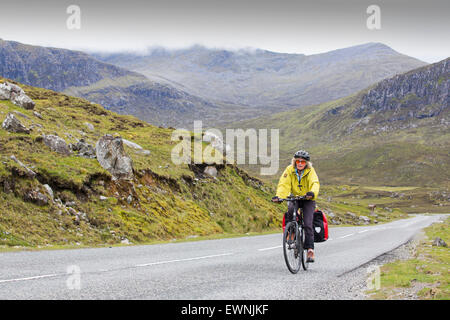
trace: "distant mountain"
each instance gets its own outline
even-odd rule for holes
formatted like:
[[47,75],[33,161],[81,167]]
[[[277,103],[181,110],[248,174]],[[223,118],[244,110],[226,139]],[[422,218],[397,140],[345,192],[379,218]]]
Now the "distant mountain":
[[103,79],[112,79],[120,77],[130,76],[139,77],[137,73],[128,71],[124,69],[108,64],[99,61],[82,52],[69,50],[28,45],[12,41],[5,41],[0,39],[0,73],[2,76],[39,87],[46,88],[57,91],[63,91],[69,87],[88,86],[94,84]]
[[[75,96],[84,98],[103,105],[109,109],[124,114],[132,114],[155,125],[174,126],[182,126],[191,124],[196,119],[204,119],[205,123],[218,120],[221,108],[225,108],[222,103],[217,105],[169,85],[152,81],[140,74],[98,60],[83,52],[56,48],[50,48],[23,44],[12,41],[5,41],[0,39],[0,76],[34,86],[62,92]],[[230,110],[235,106],[229,106]]]
[[213,50],[197,46],[188,49],[171,51],[163,49],[154,50],[147,57],[132,54],[98,55],[92,56],[79,51],[27,45],[12,41],[0,41],[0,76],[35,86],[62,92],[98,103],[113,111],[123,114],[130,114],[156,125],[191,128],[194,120],[202,120],[205,126],[221,126],[243,119],[248,119],[325,101],[350,94],[384,78],[426,64],[415,59],[400,54],[382,44],[368,44],[311,56],[277,53],[261,50],[241,50],[237,51]]
[[370,43],[313,55],[279,53],[262,50],[241,50],[233,51],[210,49],[200,46],[194,46],[188,49],[170,50],[160,48],[151,50],[145,55],[128,53],[106,54],[94,54],[99,59],[141,73],[154,81],[163,82],[203,98],[222,101],[228,103],[256,107],[263,112],[265,108],[283,110],[320,103],[343,97],[365,88],[383,79],[426,65],[426,63],[399,53],[382,43]]
[[450,100],[449,96],[450,78],[450,57],[445,60],[386,79],[366,89],[347,97],[307,108],[302,108],[237,123],[232,127],[245,128],[280,128],[281,169],[288,161],[297,149],[309,149],[320,177],[326,183],[395,186],[407,186],[450,187]]

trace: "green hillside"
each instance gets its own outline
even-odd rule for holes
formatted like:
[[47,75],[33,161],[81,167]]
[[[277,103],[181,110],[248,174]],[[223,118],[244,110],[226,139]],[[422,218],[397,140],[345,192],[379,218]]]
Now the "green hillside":
[[[4,120],[10,112],[25,126],[32,129],[30,133],[12,133],[0,127],[0,246],[75,245],[111,244],[125,242],[139,243],[157,240],[182,239],[187,237],[229,233],[258,232],[280,228],[282,207],[274,205],[269,200],[272,194],[270,187],[251,177],[234,165],[216,166],[217,177],[203,174],[204,165],[173,165],[170,156],[171,151],[176,142],[171,141],[172,130],[155,127],[133,117],[117,115],[85,100],[46,90],[19,84],[36,104],[33,111],[15,105],[9,100],[0,100],[0,122]],[[95,147],[97,141],[105,134],[118,136],[138,144],[144,149],[151,152],[144,154],[124,144],[125,152],[132,158],[134,178],[130,181],[122,180],[113,181],[111,174],[100,165],[97,159],[81,157],[76,151],[66,155],[51,150],[43,141],[44,135],[57,135],[68,144],[75,144],[81,139]],[[54,201],[44,185],[51,186]],[[0,77],[0,84],[6,80]]]

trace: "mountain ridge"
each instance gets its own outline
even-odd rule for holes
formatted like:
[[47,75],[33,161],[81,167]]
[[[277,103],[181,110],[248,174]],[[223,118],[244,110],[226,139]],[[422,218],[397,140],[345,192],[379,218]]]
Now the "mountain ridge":
[[[172,77],[170,60],[161,64],[162,72],[146,74],[110,63],[115,61],[101,61],[99,56],[73,50],[26,45],[18,42],[0,40],[0,75],[35,86],[52,89],[99,103],[111,110],[124,114],[131,114],[156,125],[191,128],[195,120],[202,120],[205,126],[222,126],[240,119],[248,119],[306,105],[308,101],[324,100],[328,96],[342,95],[360,88],[364,81],[373,82],[378,77],[384,77],[395,71],[399,62],[402,70],[422,62],[395,53],[385,45],[373,43],[337,50],[331,54],[306,55],[278,53],[260,49],[234,52],[223,50],[212,51],[206,47],[194,46],[183,51],[169,51],[159,48],[152,53],[161,59],[170,55],[181,61],[182,71],[189,81]],[[385,62],[383,68],[379,67],[373,72],[366,71],[367,66],[374,62],[362,62],[371,55]],[[358,56],[362,57],[355,67],[350,67],[352,63],[345,52],[353,52],[352,57]],[[205,71],[200,74],[190,73],[191,68]],[[384,58],[386,51],[389,59]]]
[[[384,78],[422,66],[426,63],[399,53],[384,44],[378,43],[369,43],[312,55],[285,53],[279,53],[261,49],[249,50],[244,49],[230,50],[194,46],[183,49],[167,49],[162,48],[150,49],[147,54],[119,53],[107,54],[103,53],[93,54],[98,59],[142,73],[151,79],[165,80],[172,85],[182,84],[184,89],[203,98],[261,108],[282,106],[292,108],[320,103],[342,97],[362,89]],[[208,88],[205,92],[205,83]]]
[[217,118],[216,114],[219,106],[213,102],[205,100],[169,85],[149,80],[141,74],[98,60],[84,52],[65,49],[35,46],[19,43],[21,42],[0,40],[0,76],[1,76],[31,85],[61,92],[80,97],[99,103],[114,111],[124,114],[133,114],[156,125],[171,126],[180,126],[186,123],[185,118],[194,120],[205,114],[205,123]]

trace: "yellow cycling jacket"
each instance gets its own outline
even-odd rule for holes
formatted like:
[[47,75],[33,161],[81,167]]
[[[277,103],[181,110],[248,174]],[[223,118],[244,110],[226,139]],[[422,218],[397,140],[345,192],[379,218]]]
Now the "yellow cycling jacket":
[[280,178],[277,189],[276,197],[277,196],[280,198],[285,198],[291,194],[295,196],[303,196],[310,191],[314,193],[314,198],[311,200],[316,200],[319,193],[320,185],[318,177],[313,167],[305,168],[302,177],[300,171],[298,176],[301,176],[301,182],[299,188],[298,178],[296,174],[295,169],[291,164],[285,170]]

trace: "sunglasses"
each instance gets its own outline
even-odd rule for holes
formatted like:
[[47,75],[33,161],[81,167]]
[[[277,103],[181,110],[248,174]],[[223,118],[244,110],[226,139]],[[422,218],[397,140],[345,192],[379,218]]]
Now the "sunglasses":
[[306,164],[306,161],[304,160],[296,160],[296,164]]

